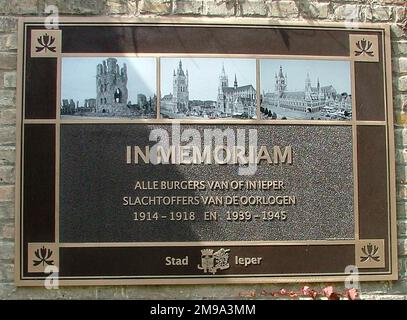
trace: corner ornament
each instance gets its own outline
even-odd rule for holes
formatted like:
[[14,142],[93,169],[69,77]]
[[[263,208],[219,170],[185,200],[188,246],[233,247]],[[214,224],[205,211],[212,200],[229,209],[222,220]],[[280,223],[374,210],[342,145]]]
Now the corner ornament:
[[366,240],[358,240],[355,246],[356,264],[358,268],[385,268],[385,256],[384,239],[368,239]]
[[52,266],[59,267],[59,251],[57,243],[47,243],[28,243],[28,248],[27,263],[26,261],[27,267],[29,273],[44,273],[48,266]]
[[43,30],[31,30],[31,58],[43,58],[58,57],[61,53],[61,43],[62,31],[60,30]]
[[372,42],[367,40],[363,38],[363,39],[356,42],[356,47],[357,45],[358,50],[355,50],[355,55],[358,56],[365,54],[371,57],[374,57],[374,53],[371,49],[373,44]]
[[45,246],[42,246],[42,248],[35,250],[34,253],[37,259],[38,260],[33,260],[33,265],[36,266],[40,265],[42,262],[42,266],[45,266],[45,264],[50,265],[54,265],[54,260],[49,259],[52,257],[53,253],[54,252],[50,249],[45,248]]
[[56,51],[56,46],[52,46],[55,42],[55,37],[47,35],[49,34],[47,33],[46,33],[38,38],[37,37],[38,44],[41,46],[36,46],[36,52],[40,52],[44,50],[46,52],[48,50],[55,53]]
[[349,35],[350,45],[350,54],[351,58],[355,61],[368,62],[379,62],[378,39],[378,35],[361,35],[356,34],[356,35]]

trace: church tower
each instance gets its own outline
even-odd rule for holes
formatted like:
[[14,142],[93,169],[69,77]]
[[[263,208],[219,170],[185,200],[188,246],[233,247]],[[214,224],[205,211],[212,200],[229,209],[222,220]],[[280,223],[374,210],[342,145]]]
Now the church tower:
[[278,75],[276,73],[275,78],[275,90],[279,97],[281,98],[286,90],[287,88],[287,80],[283,73],[282,66],[280,66],[280,69]]
[[319,78],[317,78],[317,91],[318,99],[320,100],[324,100],[325,96],[320,84]]
[[309,73],[307,73],[307,76],[305,82],[305,92],[311,92],[311,82]]
[[120,68],[115,58],[108,58],[108,59],[97,65],[96,84],[97,97],[96,100],[96,111],[102,113],[127,114],[129,111],[127,107],[128,97],[127,81],[128,81],[126,64],[123,64],[123,68]]
[[177,70],[173,72],[173,94],[174,112],[185,112],[189,111],[189,80],[188,69],[185,74],[182,65],[182,61],[180,60]]
[[219,81],[218,92],[220,94],[222,93],[223,95],[223,88],[228,87],[228,78],[225,71],[224,65],[222,65],[222,69],[221,74],[219,77]]
[[227,77],[225,70],[224,65],[223,63],[221,73],[219,77],[218,93],[217,102],[217,108],[218,110],[223,112],[227,112],[227,103],[226,98],[225,89],[228,88],[228,75]]
[[234,87],[235,90],[237,90],[238,86],[237,77],[235,73]]
[[310,77],[309,73],[307,73],[307,76],[305,82],[305,98],[309,100],[311,99],[312,89]]

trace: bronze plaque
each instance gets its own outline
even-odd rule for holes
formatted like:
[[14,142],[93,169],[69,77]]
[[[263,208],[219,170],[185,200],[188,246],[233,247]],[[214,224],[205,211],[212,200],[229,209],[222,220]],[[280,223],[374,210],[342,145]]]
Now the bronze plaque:
[[19,52],[16,215],[16,281],[18,285],[43,285],[51,276],[63,285],[296,282],[327,281],[346,281],[351,273],[363,280],[397,280],[396,219],[395,215],[394,144],[389,27],[376,25],[306,24],[271,25],[261,20],[140,19],[124,20],[85,18],[61,18],[59,24],[50,26],[39,18],[21,18],[19,26]]

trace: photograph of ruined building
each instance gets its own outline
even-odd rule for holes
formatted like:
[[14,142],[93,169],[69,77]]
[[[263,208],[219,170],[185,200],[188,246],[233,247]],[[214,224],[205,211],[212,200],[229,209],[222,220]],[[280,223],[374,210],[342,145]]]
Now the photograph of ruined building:
[[185,118],[192,119],[214,119],[225,118],[252,119],[256,118],[256,63],[254,59],[232,59],[210,58],[161,58],[161,99],[160,109],[162,118],[179,119]]
[[81,58],[69,58],[62,59],[61,118],[81,117],[86,118],[128,118],[133,119],[156,118],[156,64],[154,58]]
[[302,60],[283,60],[265,59],[260,61],[261,82],[261,104],[260,111],[261,119],[271,119],[312,120],[352,120],[352,101],[350,67],[350,63],[346,61]]

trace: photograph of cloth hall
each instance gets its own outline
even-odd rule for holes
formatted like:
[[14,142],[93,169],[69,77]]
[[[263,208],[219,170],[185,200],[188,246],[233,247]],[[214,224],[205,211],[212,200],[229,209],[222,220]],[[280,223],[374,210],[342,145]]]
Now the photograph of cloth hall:
[[350,120],[352,117],[352,104],[351,83],[350,62],[346,61],[306,60],[296,60],[264,59],[260,61],[261,85],[261,104],[260,111],[261,119],[321,120]]
[[156,118],[156,59],[132,57],[121,58],[85,57],[64,57],[62,61],[61,108],[61,118],[128,118],[133,119]]
[[214,119],[225,118],[248,119],[256,118],[256,59],[218,58],[161,58],[161,97],[160,112],[162,118],[179,119],[185,118],[192,119]]

